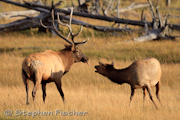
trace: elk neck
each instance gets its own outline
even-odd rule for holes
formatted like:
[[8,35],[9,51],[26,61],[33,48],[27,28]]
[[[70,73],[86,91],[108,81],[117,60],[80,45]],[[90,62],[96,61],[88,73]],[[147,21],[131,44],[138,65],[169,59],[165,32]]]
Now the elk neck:
[[62,60],[65,70],[64,73],[65,71],[65,73],[69,71],[71,66],[73,65],[74,61],[73,54],[71,50],[68,50],[64,49],[60,51],[59,50],[58,54]]
[[128,71],[128,68],[124,68],[126,69],[117,69],[119,70],[115,69],[108,73],[107,77],[113,82],[120,84],[127,83],[129,83],[130,77],[130,75]]

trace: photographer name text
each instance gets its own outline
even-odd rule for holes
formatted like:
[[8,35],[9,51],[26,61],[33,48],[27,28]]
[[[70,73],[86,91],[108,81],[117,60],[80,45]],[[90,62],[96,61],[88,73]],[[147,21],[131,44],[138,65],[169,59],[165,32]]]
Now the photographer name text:
[[57,110],[51,111],[39,111],[41,110],[33,111],[18,110],[12,111],[14,110],[7,110],[3,113],[7,116],[12,116],[10,115],[21,116],[31,116],[33,118],[36,116],[85,116],[85,115],[89,113],[86,111],[78,111],[74,110],[70,111]]

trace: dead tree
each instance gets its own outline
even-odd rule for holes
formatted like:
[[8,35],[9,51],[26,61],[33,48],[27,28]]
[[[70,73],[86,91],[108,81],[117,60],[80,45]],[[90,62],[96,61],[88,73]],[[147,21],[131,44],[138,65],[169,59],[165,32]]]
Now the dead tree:
[[28,17],[24,19],[19,20],[8,24],[4,24],[0,25],[0,32],[12,32],[17,31],[24,30],[32,28],[36,28],[41,27],[39,20],[42,19],[48,19],[49,15],[45,14],[46,13],[41,13],[41,14],[35,17]]
[[169,20],[169,15],[166,15],[163,20],[158,10],[157,6],[156,5],[155,10],[150,0],[148,0],[149,4],[150,4],[150,8],[152,15],[152,20],[153,25],[151,31],[148,27],[148,26],[145,16],[143,20],[145,29],[145,35],[141,36],[137,38],[133,38],[132,40],[140,42],[155,40],[163,39],[170,40],[174,40],[175,38],[175,36],[170,36],[169,33],[170,26],[169,22],[168,18]]
[[90,12],[89,9],[91,2],[90,4],[90,0],[87,0],[84,2],[80,0],[78,0],[79,6],[77,8],[78,11],[81,12],[89,13]]
[[96,1],[92,1],[92,5],[90,9],[90,13],[96,15],[100,15],[100,7],[101,9],[100,4],[100,0],[94,0]]
[[168,6],[169,7],[171,3],[171,0],[166,0],[166,6]]
[[[33,9],[37,11],[40,11],[41,14],[40,15],[35,17],[32,17],[24,16],[27,17],[27,18],[13,22],[8,24],[4,24],[0,25],[0,32],[11,32],[16,31],[23,30],[31,28],[40,28],[40,32],[41,31],[47,31],[43,29],[41,30],[41,26],[39,22],[40,19],[42,19],[42,21],[48,24],[48,18],[50,18],[49,10],[52,8],[50,6],[46,6],[39,4],[32,3],[28,2],[25,2],[25,4],[23,4],[15,2],[9,0],[3,1],[5,0],[0,0],[1,1],[7,2],[9,3],[23,7],[29,8]],[[105,26],[91,25],[91,24],[80,21],[81,20],[72,19],[72,24],[82,25],[86,27],[91,28],[95,30],[107,32],[112,31],[129,31],[128,29],[124,29],[116,28]],[[61,14],[60,17],[62,19],[69,21],[69,17]],[[62,13],[61,9],[56,9],[55,7],[55,15],[57,12],[61,12]],[[65,10],[67,15],[70,12],[66,10]],[[60,4],[60,3],[56,4],[54,5],[56,6]],[[81,12],[76,12],[79,13]]]
[[149,4],[148,3],[140,4],[135,4],[135,2],[133,3],[129,6],[125,8],[121,8],[113,11],[115,12],[119,11],[120,12],[130,11],[134,9],[140,8],[149,7]]
[[[111,17],[99,15],[95,15],[86,13],[78,12],[73,12],[74,17],[75,16],[79,16],[82,17],[95,19],[102,20],[110,22],[112,22],[124,24],[139,26],[144,26],[144,22],[142,21],[132,20],[126,19],[122,19],[115,17]],[[15,5],[27,8],[36,10],[42,12],[44,12],[51,9],[51,7],[49,6],[41,5],[33,3],[25,2],[25,4],[21,4],[10,0],[0,0],[0,1]],[[60,9],[56,8],[55,11],[56,12],[65,13],[63,14],[69,15],[70,13],[70,11],[68,10]],[[180,30],[180,25],[170,24],[169,22],[169,27],[172,29]],[[151,27],[153,26],[153,23],[151,22],[147,22],[148,26]]]
[[[151,37],[152,39],[161,38],[169,38],[167,37],[173,38],[173,37],[168,35],[167,30],[167,28],[176,29],[176,30],[180,30],[180,25],[176,25],[168,23],[168,15],[164,21],[165,22],[161,22],[162,20],[158,11],[157,7],[156,6],[156,11],[155,13],[153,9],[153,21],[151,22],[147,22],[145,19],[140,21],[135,20],[123,19],[118,18],[118,16],[116,17],[112,17],[100,15],[101,14],[95,15],[83,12],[73,12],[73,15],[76,16],[84,17],[94,19],[102,20],[110,22],[125,24],[139,26],[143,27],[145,26],[149,26],[147,27],[146,27],[146,31],[144,36],[138,38],[134,38],[133,40],[138,41],[148,41]],[[42,19],[43,23],[47,23],[48,25],[49,12],[52,8],[52,6],[48,6],[40,4],[33,3],[27,2],[20,3],[9,0],[0,0],[0,1],[19,6],[35,10],[40,12],[41,13],[39,16],[33,17],[28,17],[24,19],[13,22],[14,23],[4,24],[0,25],[0,32],[8,32],[20,30],[23,30],[31,28],[35,28],[40,27],[39,20],[40,19]],[[92,25],[79,20],[73,19],[72,20],[72,24],[82,25],[89,28],[93,28],[92,29],[106,32],[121,31],[130,31],[129,29],[125,28],[124,29],[111,27],[107,26]],[[69,21],[69,17],[68,16],[66,16],[70,14],[70,10],[66,10],[57,8],[54,8],[55,12],[55,16],[57,12],[61,13],[59,17],[63,20]],[[60,5],[61,1],[60,2],[54,5],[55,6]],[[151,7],[152,8],[153,8],[152,4]],[[43,13],[44,15],[44,16],[42,15]],[[118,8],[117,6],[116,9]]]

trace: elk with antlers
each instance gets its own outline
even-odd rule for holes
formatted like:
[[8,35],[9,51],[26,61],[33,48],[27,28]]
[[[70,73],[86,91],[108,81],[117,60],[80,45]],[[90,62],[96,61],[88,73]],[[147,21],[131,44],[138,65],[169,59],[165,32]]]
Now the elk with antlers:
[[114,67],[114,63],[110,64],[104,64],[100,62],[98,66],[95,66],[96,70],[95,72],[107,77],[113,82],[118,83],[116,84],[121,84],[125,83],[130,84],[131,88],[130,105],[131,107],[131,102],[135,92],[135,89],[142,88],[143,90],[144,97],[143,98],[145,102],[145,88],[148,91],[150,98],[154,104],[157,109],[156,103],[155,105],[153,98],[152,97],[151,87],[154,86],[156,86],[156,95],[160,103],[159,94],[160,85],[161,73],[161,68],[160,64],[158,60],[154,58],[145,58],[147,59],[136,61],[135,61],[128,67],[124,69],[115,69]]
[[78,35],[82,30],[82,26],[80,32],[76,34],[73,34],[71,26],[72,10],[71,12],[70,21],[69,25],[64,24],[60,21],[59,16],[57,22],[62,25],[64,25],[68,27],[70,32],[69,33],[71,36],[72,42],[71,42],[66,38],[61,35],[55,26],[54,14],[54,10],[52,8],[52,25],[50,26],[46,26],[41,23],[44,27],[51,29],[59,36],[72,45],[66,45],[64,49],[57,52],[50,50],[45,50],[44,52],[31,54],[25,58],[23,62],[22,63],[22,76],[25,86],[26,86],[27,100],[26,104],[29,104],[28,97],[28,86],[29,80],[33,81],[34,83],[34,87],[32,93],[33,100],[35,100],[35,98],[36,92],[40,85],[41,83],[42,85],[43,96],[43,100],[45,103],[46,93],[46,83],[52,82],[56,82],[55,83],[60,94],[64,102],[64,94],[61,87],[62,86],[61,81],[62,76],[67,72],[71,69],[69,68],[74,64],[72,63],[81,62],[88,63],[89,58],[85,56],[77,46],[79,44],[83,44],[87,42],[87,40],[83,42],[76,42],[74,41],[74,37]]

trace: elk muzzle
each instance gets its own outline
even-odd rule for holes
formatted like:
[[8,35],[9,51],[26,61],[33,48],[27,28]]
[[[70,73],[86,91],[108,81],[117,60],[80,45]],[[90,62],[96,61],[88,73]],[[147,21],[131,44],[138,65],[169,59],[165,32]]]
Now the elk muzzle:
[[93,67],[96,69],[95,72],[98,72],[98,70],[100,66],[96,65],[98,66]]
[[87,56],[83,55],[83,58],[82,56],[81,60],[83,63],[87,63],[89,65],[88,61],[89,59]]

